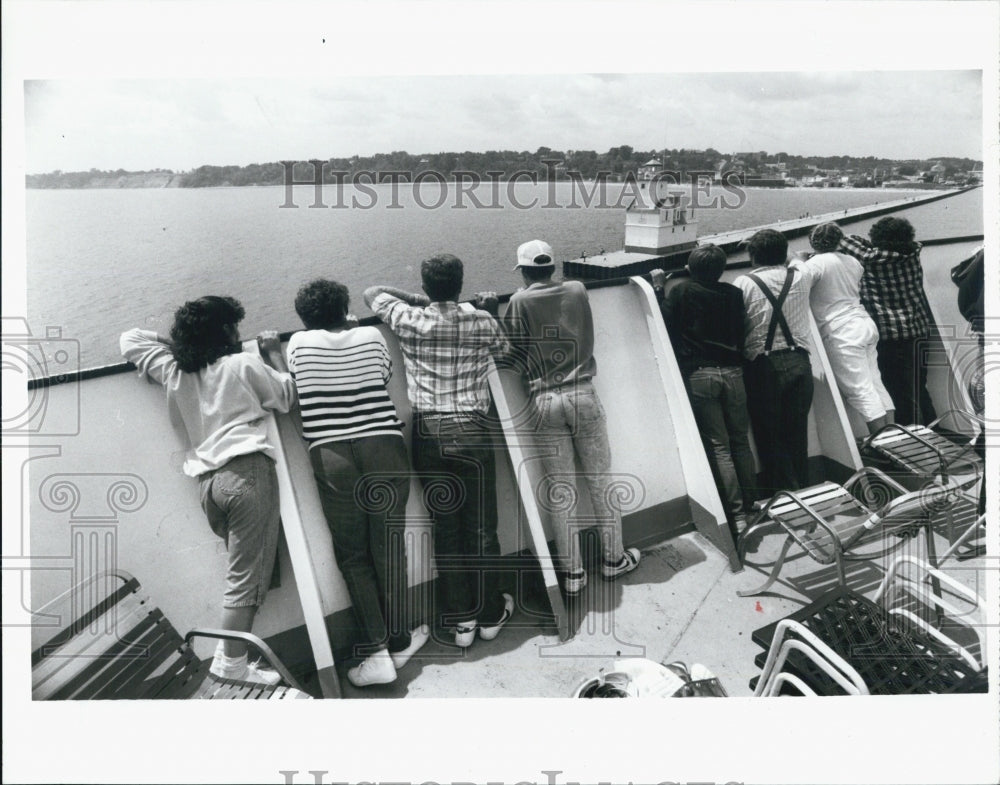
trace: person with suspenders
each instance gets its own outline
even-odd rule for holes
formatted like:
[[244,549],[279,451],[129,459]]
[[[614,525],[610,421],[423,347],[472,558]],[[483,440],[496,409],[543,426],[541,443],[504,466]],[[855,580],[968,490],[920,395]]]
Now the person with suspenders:
[[813,395],[813,378],[809,357],[810,335],[810,295],[814,274],[809,270],[788,268],[787,239],[773,229],[763,229],[749,239],[748,249],[754,272],[736,279],[733,284],[741,289],[747,313],[747,333],[744,353],[748,363],[745,370],[748,406],[761,469],[758,497],[769,496],[779,490],[795,490],[808,485],[808,417]]

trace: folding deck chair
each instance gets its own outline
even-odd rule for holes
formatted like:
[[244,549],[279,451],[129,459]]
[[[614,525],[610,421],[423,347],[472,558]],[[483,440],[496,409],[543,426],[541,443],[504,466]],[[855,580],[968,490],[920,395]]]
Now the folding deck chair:
[[[931,523],[935,514],[948,505],[959,488],[954,483],[936,484],[911,492],[876,468],[866,467],[853,474],[843,485],[826,482],[797,491],[779,491],[761,508],[738,538],[737,549],[739,560],[744,561],[747,540],[759,529],[776,524],[786,533],[785,542],[767,580],[757,588],[736,592],[741,598],[766,592],[777,579],[792,544],[797,544],[815,561],[823,565],[836,564],[839,583],[846,587],[843,559],[862,560],[882,557],[924,529],[928,559],[937,567]],[[890,534],[899,537],[899,542],[889,544],[877,552],[851,552],[856,548],[862,548]]]
[[858,672],[839,655],[804,625],[794,620],[785,618],[777,623],[774,635],[754,691],[754,697],[770,697],[787,694],[786,687],[792,687],[801,695],[815,696],[816,692],[788,661],[793,652],[799,652],[800,662],[807,662],[828,677],[830,681],[849,695],[869,694],[867,686]]
[[[763,673],[750,682],[757,695],[790,694],[789,686],[799,694],[883,694],[987,692],[988,681],[982,619],[986,610],[981,596],[920,560],[902,554],[891,564],[873,600],[842,587],[832,590],[798,612],[755,631],[751,639],[765,650],[755,658]],[[978,654],[959,638],[963,632],[976,639]],[[949,614],[944,625],[934,626],[925,617],[939,617],[942,611]],[[935,585],[947,586],[947,593],[928,587]],[[972,616],[971,624],[962,622]]]
[[[927,426],[888,424],[862,441],[861,449],[877,456],[890,464],[903,475],[904,483],[918,487],[933,483],[953,485],[974,507],[978,502],[970,492],[985,476],[983,461],[974,448],[975,439],[964,445],[951,440],[935,429],[948,417],[960,418],[984,432],[985,423],[982,418],[959,409],[950,409]],[[952,556],[985,522],[981,515],[953,542],[939,561],[943,562]],[[949,509],[947,513],[950,534],[954,529],[954,519]]]
[[[71,588],[37,612],[45,615],[68,600],[73,606],[91,605],[85,612],[73,613],[71,622],[32,653],[32,697],[37,700],[134,699],[287,699],[310,698],[265,642],[251,634],[226,630],[194,629],[182,638],[160,609],[155,606],[135,578],[122,570],[97,574]],[[196,637],[245,641],[257,649],[279,674],[285,684],[271,685],[223,679],[209,673],[211,659],[200,661],[190,643]]]

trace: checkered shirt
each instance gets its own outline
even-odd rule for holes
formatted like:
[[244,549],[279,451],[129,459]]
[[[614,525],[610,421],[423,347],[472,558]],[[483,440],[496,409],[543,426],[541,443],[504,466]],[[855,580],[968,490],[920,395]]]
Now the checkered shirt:
[[915,243],[912,251],[908,253],[878,249],[863,237],[852,235],[841,240],[838,250],[856,257],[864,267],[860,290],[860,300],[877,325],[881,339],[910,339],[927,336],[931,322],[930,309],[923,286],[923,274],[920,259],[920,243]]
[[489,358],[505,355],[510,347],[496,320],[487,312],[451,302],[436,302],[424,307],[412,306],[388,293],[381,293],[371,304],[372,311],[393,330],[399,341],[407,374],[407,389],[410,402],[415,411],[429,413],[485,413],[491,404],[488,383]]

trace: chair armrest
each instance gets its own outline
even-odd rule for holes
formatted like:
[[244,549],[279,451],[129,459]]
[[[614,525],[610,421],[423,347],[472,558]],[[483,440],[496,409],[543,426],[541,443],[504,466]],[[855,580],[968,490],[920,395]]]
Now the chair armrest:
[[867,684],[856,670],[814,633],[802,624],[792,619],[786,618],[778,622],[758,684],[756,695],[764,695],[773,675],[780,672],[791,650],[798,650],[826,673],[847,692],[856,692],[860,694],[868,694]]
[[[896,582],[909,584],[919,588],[921,600],[930,600],[937,608],[958,616],[964,615],[965,611],[946,600],[944,596],[936,594],[926,588],[931,578],[936,578],[941,586],[947,586],[953,594],[963,598],[984,614],[986,601],[976,592],[940,570],[931,567],[927,562],[902,553],[890,565],[878,589],[872,599],[890,612],[905,616],[930,635],[954,650],[979,669],[985,666],[985,660],[975,664],[975,658],[962,646],[914,615],[902,610],[889,608],[888,601],[889,590]],[[922,576],[918,579],[907,578],[901,574],[901,569],[904,564],[911,564]],[[985,637],[982,624],[974,624],[980,643],[980,649],[985,659]]]
[[185,636],[185,643],[190,644],[191,640],[197,637],[222,640],[242,641],[256,648],[279,674],[288,685],[302,692],[306,692],[286,668],[270,647],[259,637],[251,633],[229,630],[209,628],[196,628],[189,631]]
[[[898,495],[902,495],[908,492],[908,489],[882,471],[874,467],[868,467],[866,466],[857,471],[843,483],[843,487],[858,498],[854,491],[854,486],[861,480],[869,477],[873,478],[893,490],[897,491]],[[867,504],[867,499],[859,497],[859,501]]]
[[139,582],[129,573],[123,570],[110,570],[100,572],[92,575],[79,582],[67,590],[63,592],[33,612],[35,614],[44,614],[48,609],[56,607],[58,603],[63,601],[75,593],[80,591],[86,586],[99,580],[111,577],[121,580],[123,585],[135,580],[137,590],[140,587]]

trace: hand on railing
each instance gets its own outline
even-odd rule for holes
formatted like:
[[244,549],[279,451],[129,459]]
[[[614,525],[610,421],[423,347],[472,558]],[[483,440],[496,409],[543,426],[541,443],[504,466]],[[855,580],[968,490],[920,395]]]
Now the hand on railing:
[[475,306],[480,309],[486,311],[495,317],[498,312],[499,301],[495,291],[484,291],[476,293],[474,300]]
[[262,358],[270,365],[277,370],[283,372],[288,372],[287,364],[281,350],[281,346],[278,332],[273,330],[261,331],[257,337],[257,342]]

